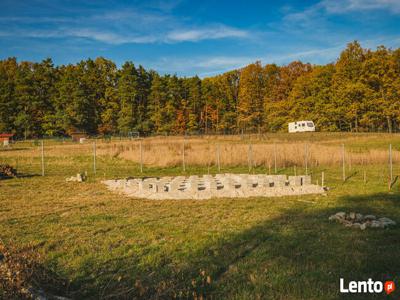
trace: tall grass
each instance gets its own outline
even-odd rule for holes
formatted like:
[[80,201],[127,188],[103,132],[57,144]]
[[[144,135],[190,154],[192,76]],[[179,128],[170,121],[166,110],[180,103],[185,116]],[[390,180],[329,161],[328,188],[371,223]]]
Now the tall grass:
[[[221,166],[240,166],[244,165],[274,167],[276,160],[277,167],[300,166],[317,166],[321,165],[330,166],[339,164],[343,161],[342,151],[342,142],[323,144],[316,142],[305,142],[301,141],[289,142],[247,141],[235,141],[200,139],[168,139],[164,140],[156,139],[144,139],[142,143],[142,159],[144,164],[148,166],[168,167],[181,165],[183,158],[183,146],[185,154],[185,163],[194,166],[204,166],[217,164],[219,154]],[[345,164],[361,165],[366,164],[386,164],[388,160],[388,149],[369,147],[362,149],[350,147],[345,149]],[[97,152],[101,155],[109,155],[140,163],[140,142],[136,142],[115,143],[111,145],[102,145]],[[393,163],[400,162],[400,151],[393,150]]]
[[[305,167],[306,163],[309,167],[320,166],[339,166],[342,162],[342,144],[345,144],[345,159],[346,165],[384,165],[388,163],[388,146],[390,142],[400,141],[398,137],[393,141],[393,135],[363,134],[321,134],[293,135],[282,134],[263,136],[212,136],[188,138],[178,137],[161,137],[147,138],[140,140],[116,140],[109,142],[97,140],[97,156],[120,158],[137,163],[141,161],[140,148],[142,143],[142,161],[145,166],[154,167],[172,167],[182,165],[184,144],[185,163],[190,166],[216,166],[219,155],[220,166],[231,167],[246,166],[272,168],[276,167],[281,168],[293,166]],[[93,145],[90,140],[83,144],[76,144],[69,142],[57,143],[45,143],[45,156],[61,159],[66,159],[78,156],[93,155]],[[0,151],[0,161],[10,158],[18,158],[31,160],[40,157],[40,146],[26,143],[16,144],[10,149]],[[393,154],[393,163],[398,164],[400,160],[400,151],[394,147]]]

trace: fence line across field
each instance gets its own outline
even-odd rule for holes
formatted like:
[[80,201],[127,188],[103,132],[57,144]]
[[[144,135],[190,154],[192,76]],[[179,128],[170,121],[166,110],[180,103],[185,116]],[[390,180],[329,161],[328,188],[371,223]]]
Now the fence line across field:
[[[399,151],[390,144],[383,151],[381,148],[363,151],[351,150],[343,143],[331,160],[325,158],[322,153],[315,152],[322,146],[314,143],[295,143],[291,144],[285,143],[259,143],[255,141],[251,142],[222,144],[218,141],[214,143],[198,141],[193,141],[184,139],[180,141],[182,148],[182,171],[186,172],[195,167],[206,167],[208,173],[213,169],[220,172],[222,168],[227,171],[236,167],[245,168],[247,160],[247,168],[249,173],[253,173],[257,170],[270,174],[272,167],[276,174],[284,169],[291,174],[310,174],[315,176],[314,168],[321,166],[341,166],[343,183],[347,181],[356,174],[361,182],[368,183],[368,177],[377,176],[366,171],[368,165],[380,165],[384,172],[379,173],[380,179],[389,184],[389,189],[393,189],[393,185],[397,183],[394,166],[399,160]],[[81,155],[86,155],[92,152],[92,168],[94,177],[100,171],[102,175],[111,172],[106,156],[117,157],[128,150],[134,152],[135,157],[125,158],[138,165],[141,174],[145,172],[145,168],[154,166],[163,167],[174,166],[164,163],[172,160],[167,157],[173,154],[174,142],[154,144],[145,139],[141,139],[130,143],[120,142],[112,144],[108,142],[99,140],[87,141],[80,148],[80,144],[69,144],[65,147],[61,144],[52,143],[45,140],[37,141],[28,148],[28,152],[18,152],[17,157],[9,155],[15,165],[30,172],[40,166],[41,176],[49,176],[53,174],[62,174],[67,171],[63,168],[57,169],[52,168],[53,164],[58,164],[57,159],[63,157],[67,158],[72,153],[88,153]],[[84,171],[89,170],[90,161],[79,160],[71,165],[68,170]],[[115,174],[127,174],[136,172],[127,164],[117,164],[112,167],[121,169]],[[152,157],[152,152],[157,149],[158,153],[163,152],[164,165],[157,165],[158,157]],[[31,156],[27,155],[34,149],[38,149],[40,154]],[[204,156],[202,149],[206,151],[206,160],[197,157],[198,154]],[[215,156],[209,155],[215,148]],[[387,163],[381,164],[385,156]],[[327,180],[320,178],[321,183]],[[4,154],[12,154],[8,150]],[[337,164],[339,156],[341,162]],[[111,149],[117,154],[112,154]],[[330,145],[331,149],[335,145]]]

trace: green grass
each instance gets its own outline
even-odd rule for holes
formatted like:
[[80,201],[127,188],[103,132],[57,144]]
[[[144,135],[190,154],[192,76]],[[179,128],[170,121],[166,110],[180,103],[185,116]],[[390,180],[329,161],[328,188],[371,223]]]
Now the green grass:
[[[400,223],[400,195],[398,182],[388,191],[386,166],[371,166],[367,167],[368,183],[364,184],[362,167],[354,165],[345,184],[341,180],[341,168],[311,168],[314,183],[325,171],[326,183],[331,189],[327,196],[313,195],[298,197],[202,200],[198,201],[154,201],[133,199],[111,193],[100,183],[101,179],[136,175],[153,176],[182,174],[181,168],[145,168],[145,174],[140,174],[136,164],[109,157],[99,157],[97,175],[93,176],[90,156],[74,156],[66,158],[52,157],[46,159],[46,177],[31,175],[40,174],[40,158],[18,159],[19,170],[28,177],[0,181],[0,237],[6,243],[14,243],[22,247],[30,242],[36,244],[48,267],[70,281],[69,296],[76,299],[123,298],[168,298],[175,297],[192,298],[194,294],[216,299],[376,299],[382,299],[383,295],[344,296],[339,294],[339,278],[350,280],[393,280],[400,285],[400,226],[382,230],[369,229],[365,231],[349,229],[327,220],[330,215],[339,211],[353,211],[389,217]],[[89,183],[65,183],[65,178],[79,171],[88,171]],[[186,174],[205,174],[208,168],[189,167]],[[247,168],[222,169],[222,172],[247,172]],[[293,174],[293,169],[279,169],[280,173]],[[392,299],[398,297],[400,291],[394,291]],[[15,164],[15,158],[9,158],[7,162]],[[264,168],[257,168],[254,172],[265,172]],[[210,173],[216,173],[217,169],[211,168]],[[400,173],[396,165],[396,176]]]

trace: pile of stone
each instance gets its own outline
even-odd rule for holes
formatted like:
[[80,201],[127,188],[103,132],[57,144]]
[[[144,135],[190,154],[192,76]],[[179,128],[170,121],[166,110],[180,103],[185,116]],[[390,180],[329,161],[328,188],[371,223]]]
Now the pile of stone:
[[87,180],[87,178],[86,174],[82,173],[78,173],[76,176],[72,176],[66,179],[67,182],[83,182]]
[[342,224],[347,227],[356,228],[360,228],[358,229],[364,230],[369,227],[370,228],[384,228],[388,227],[392,225],[396,225],[396,222],[386,217],[377,218],[376,216],[372,215],[363,215],[359,213],[351,212],[346,214],[345,212],[339,212],[329,217],[329,220],[338,222]]
[[188,177],[182,176],[154,178],[138,178],[119,180],[107,180],[103,182],[110,190],[137,198],[143,198],[156,200],[171,199],[200,199],[223,198],[269,197],[312,194],[324,194],[325,190],[320,186],[312,184],[310,176],[265,175],[265,174],[252,175],[248,174],[237,174],[225,173],[227,174],[205,175],[201,176],[193,175]]
[[17,175],[17,170],[15,169],[11,166],[7,164],[0,164],[0,178],[5,178],[16,177]]

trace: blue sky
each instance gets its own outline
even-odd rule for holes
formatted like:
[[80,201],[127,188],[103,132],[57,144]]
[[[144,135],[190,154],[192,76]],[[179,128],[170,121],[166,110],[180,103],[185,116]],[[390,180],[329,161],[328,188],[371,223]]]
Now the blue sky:
[[101,56],[111,59],[119,65],[128,60],[163,73],[175,73],[182,76],[198,75],[202,77],[210,76],[260,60],[264,63],[286,64],[294,60],[322,64],[334,61],[349,41],[359,40],[364,47],[373,48],[382,44],[392,48],[398,48],[400,43],[400,0],[362,0],[266,1],[216,1],[154,0],[144,1],[88,0],[84,1],[34,0],[28,1],[0,0],[0,60],[13,55],[20,60],[39,61],[50,56],[56,64],[75,63],[83,59]]

